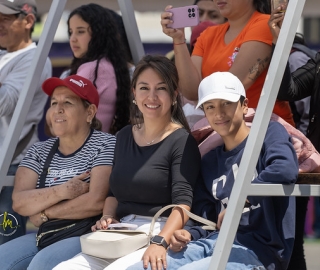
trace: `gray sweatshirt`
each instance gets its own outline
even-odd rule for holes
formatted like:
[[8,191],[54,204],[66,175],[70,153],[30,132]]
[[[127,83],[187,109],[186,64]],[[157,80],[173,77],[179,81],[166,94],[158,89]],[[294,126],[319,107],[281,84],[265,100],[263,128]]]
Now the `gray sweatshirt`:
[[[36,45],[33,43],[27,47],[18,51],[10,53],[4,50],[0,50],[0,84],[1,82],[0,91],[0,152],[12,117],[22,89],[29,71],[36,49]],[[44,111],[44,107],[47,100],[47,95],[42,91],[41,86],[44,80],[52,76],[52,67],[49,59],[47,59],[39,82],[29,111],[24,125],[22,131],[19,141],[26,136],[35,123],[36,127],[42,118]],[[21,154],[16,157],[12,164],[19,164],[26,153],[28,148],[34,143],[38,141],[37,128],[36,128],[32,137],[26,148],[23,150]]]

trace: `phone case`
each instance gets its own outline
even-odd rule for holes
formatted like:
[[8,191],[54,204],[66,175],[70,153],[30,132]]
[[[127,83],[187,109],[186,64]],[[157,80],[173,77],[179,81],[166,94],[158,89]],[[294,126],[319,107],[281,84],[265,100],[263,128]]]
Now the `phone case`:
[[283,5],[287,6],[288,2],[288,0],[271,0],[271,9],[273,10],[277,8],[281,5]]
[[199,24],[199,15],[198,6],[196,5],[192,5],[190,6],[180,7],[169,9],[168,11],[172,13],[172,19],[173,23],[172,24],[168,24],[167,27],[172,28],[182,28],[186,27],[195,26]]

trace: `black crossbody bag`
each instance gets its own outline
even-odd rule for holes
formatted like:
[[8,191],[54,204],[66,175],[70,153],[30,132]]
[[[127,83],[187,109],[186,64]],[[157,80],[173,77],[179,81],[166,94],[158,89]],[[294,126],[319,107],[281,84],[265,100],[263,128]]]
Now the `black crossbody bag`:
[[[36,237],[36,243],[37,247],[41,249],[61,240],[66,239],[72,237],[80,236],[87,233],[91,232],[91,228],[101,216],[101,215],[96,216],[78,220],[72,219],[57,219],[49,220],[40,225]],[[59,139],[57,139],[51,149],[48,155],[42,172],[40,176],[39,188],[45,188],[45,181],[51,161],[59,145]]]

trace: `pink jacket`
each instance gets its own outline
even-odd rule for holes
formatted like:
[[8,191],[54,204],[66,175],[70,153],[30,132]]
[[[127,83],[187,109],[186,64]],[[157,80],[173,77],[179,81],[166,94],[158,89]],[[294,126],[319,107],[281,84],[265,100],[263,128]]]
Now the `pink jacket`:
[[[97,114],[97,118],[101,121],[102,125],[102,132],[109,132],[115,114],[116,106],[116,92],[117,88],[116,77],[114,69],[112,65],[106,58],[100,60],[98,71],[97,79],[96,84],[100,99]],[[94,80],[94,73],[97,61],[93,61],[82,64],[78,69],[77,74],[86,78],[93,82]]]
[[[287,132],[291,135],[293,146],[296,151],[299,164],[299,172],[320,172],[320,155],[315,148],[308,138],[301,132],[289,124],[284,120],[280,117],[275,114],[272,114],[270,121],[275,121],[280,123],[286,128]],[[192,133],[195,138],[198,142],[201,155],[202,156],[211,150],[218,146],[223,144],[223,141],[219,134],[212,129],[208,122],[206,118],[203,118],[194,125],[192,129]],[[245,118],[247,126],[251,127],[252,122],[255,114],[255,109],[250,108]]]

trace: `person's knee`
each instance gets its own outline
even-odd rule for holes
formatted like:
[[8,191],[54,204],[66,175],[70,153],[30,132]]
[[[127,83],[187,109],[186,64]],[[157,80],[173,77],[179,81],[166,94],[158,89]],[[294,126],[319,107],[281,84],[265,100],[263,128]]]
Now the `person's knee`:
[[1,270],[13,270],[26,269],[33,258],[37,254],[38,250],[30,246],[30,241],[32,237],[28,236],[23,236],[10,241],[4,244],[0,245],[0,254]]
[[29,270],[43,269],[47,269],[42,267],[46,266],[45,265],[45,262],[42,262],[41,259],[35,259],[35,257],[34,257],[29,264],[28,268],[26,269]]
[[34,258],[30,264],[28,270],[48,269],[52,269],[60,263],[67,260],[72,258],[76,255],[81,252],[80,242],[79,237],[72,237],[57,242],[48,246],[40,251],[38,253]]
[[45,252],[38,252],[34,257],[30,263],[27,269],[30,270],[36,270],[43,269],[43,270],[47,269],[51,269],[56,265],[53,265],[53,261],[54,261],[52,257],[54,257],[54,254],[48,254]]

